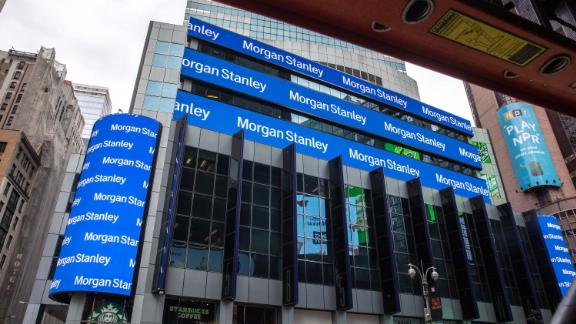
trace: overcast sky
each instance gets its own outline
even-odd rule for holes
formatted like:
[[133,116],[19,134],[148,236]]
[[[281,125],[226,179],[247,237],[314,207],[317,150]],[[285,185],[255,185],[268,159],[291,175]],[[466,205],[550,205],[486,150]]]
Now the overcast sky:
[[[104,86],[109,88],[114,110],[128,110],[149,21],[153,20],[176,24],[182,23],[187,0],[8,0],[0,16],[0,50],[7,50],[11,48],[22,51],[37,52],[41,46],[56,48],[56,59],[67,66],[67,79],[74,82]],[[409,64],[408,72],[418,83],[422,101],[471,120],[471,115],[461,81]]]

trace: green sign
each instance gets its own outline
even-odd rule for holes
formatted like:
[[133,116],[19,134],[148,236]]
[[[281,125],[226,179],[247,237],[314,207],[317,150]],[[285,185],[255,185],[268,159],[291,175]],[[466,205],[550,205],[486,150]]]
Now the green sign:
[[388,143],[385,143],[385,150],[401,155],[418,160],[422,160],[419,152],[410,149],[397,145],[390,143],[386,142]]
[[116,303],[112,302],[103,302],[98,304],[88,318],[88,322],[105,323],[128,323],[128,319],[124,311],[121,306]]
[[473,140],[472,145],[474,146],[478,149],[479,153],[479,155],[481,158],[481,162],[484,164],[491,164],[492,162],[488,149],[488,147],[487,143],[479,142],[474,142]]
[[490,195],[493,198],[501,198],[501,196],[496,176],[492,175],[488,175],[483,173],[480,173],[480,178],[486,181]]

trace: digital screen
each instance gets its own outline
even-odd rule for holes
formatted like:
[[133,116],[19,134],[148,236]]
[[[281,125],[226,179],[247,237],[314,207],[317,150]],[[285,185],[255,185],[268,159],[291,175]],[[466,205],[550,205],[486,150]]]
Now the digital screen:
[[67,292],[95,292],[115,294],[127,296],[131,295],[134,275],[140,243],[141,232],[144,220],[158,137],[161,127],[160,123],[147,117],[128,114],[114,114],[102,118],[96,122],[93,128],[69,217],[49,294],[55,300],[66,300],[61,294]]
[[539,215],[538,220],[550,259],[558,285],[563,296],[565,296],[576,274],[567,245],[564,239],[560,225],[556,217],[547,215]]
[[378,86],[355,76],[341,72],[337,70],[261,42],[191,17],[188,26],[188,35],[192,37],[222,46],[255,58],[328,83],[346,90],[366,96],[377,101],[408,112],[423,118],[467,134],[473,134],[470,121],[401,94]]
[[489,191],[484,180],[472,177],[373,147],[342,138],[330,135],[313,129],[242,109],[195,95],[179,90],[177,96],[173,120],[179,120],[183,115],[188,114],[188,124],[230,135],[232,135],[243,129],[247,140],[254,141],[279,148],[284,148],[294,142],[298,153],[325,160],[330,160],[341,155],[343,164],[368,171],[383,167],[385,175],[404,181],[420,177],[423,186],[437,189],[443,189],[449,186],[453,187],[456,194],[466,197],[472,197],[483,195],[486,202],[490,203]]
[[[480,169],[482,166],[477,148],[472,145],[424,128],[418,127],[412,124],[321,92],[315,91],[286,80],[281,79],[187,48],[184,52],[181,71],[182,75],[192,78],[276,104],[307,114],[382,137],[437,155],[451,159]],[[312,119],[307,123],[315,123]]]
[[512,162],[519,187],[524,192],[532,188],[542,186],[552,186],[559,187],[561,183],[554,166],[538,121],[530,104],[517,102],[509,104],[502,107],[498,110],[498,116],[510,158]]

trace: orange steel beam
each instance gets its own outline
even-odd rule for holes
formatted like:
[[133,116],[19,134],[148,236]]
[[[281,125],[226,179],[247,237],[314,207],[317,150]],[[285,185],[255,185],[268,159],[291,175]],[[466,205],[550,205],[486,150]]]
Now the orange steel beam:
[[[409,25],[403,18],[404,9],[412,0],[218,0],[221,2],[290,23],[426,67],[481,86],[513,96],[522,100],[564,113],[576,116],[576,42],[506,11],[491,6],[480,0],[433,0],[434,9],[427,19]],[[559,55],[566,56],[572,61],[565,69],[553,74],[541,74],[541,67],[551,59]],[[378,23],[377,27],[390,27],[387,32],[377,32],[373,30],[373,21]]]

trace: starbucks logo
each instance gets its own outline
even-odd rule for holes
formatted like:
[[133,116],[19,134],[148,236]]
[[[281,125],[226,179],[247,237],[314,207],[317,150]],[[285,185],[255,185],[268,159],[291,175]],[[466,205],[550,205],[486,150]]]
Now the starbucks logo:
[[88,319],[90,322],[99,323],[128,323],[127,317],[125,313],[122,309],[117,303],[110,302],[99,303]]

